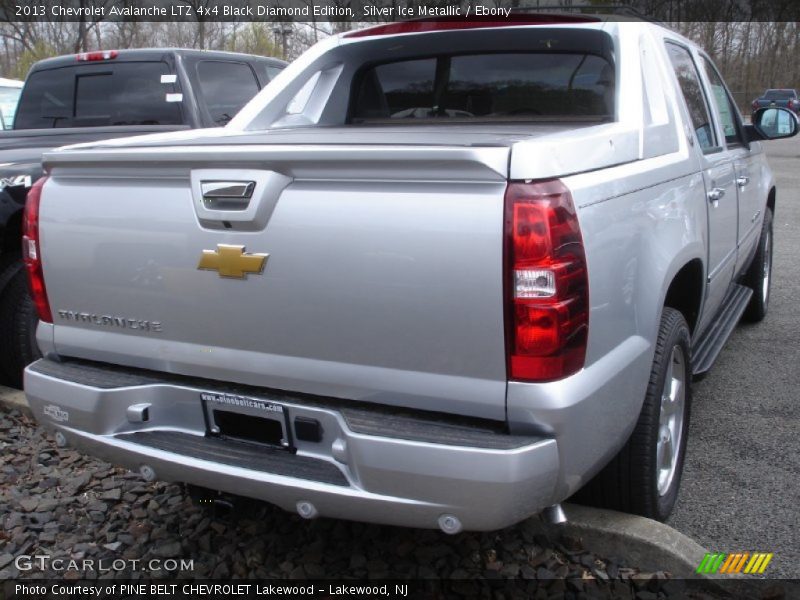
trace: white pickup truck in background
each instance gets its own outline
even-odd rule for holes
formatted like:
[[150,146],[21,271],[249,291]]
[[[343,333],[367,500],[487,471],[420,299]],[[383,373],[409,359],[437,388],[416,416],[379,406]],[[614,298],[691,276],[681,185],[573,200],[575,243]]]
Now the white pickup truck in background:
[[26,369],[25,390],[37,418],[56,432],[57,440],[140,471],[148,479],[163,478],[266,500],[311,519],[317,515],[456,531],[501,529],[579,493],[590,502],[659,519],[667,518],[677,497],[688,426],[691,379],[706,372],[741,316],[760,321],[768,309],[776,189],[759,140],[795,135],[799,126],[792,112],[770,107],[745,126],[711,60],[691,42],[656,24],[550,16],[498,23],[397,22],[326,39],[289,66],[222,130],[159,135],[76,146],[45,155],[46,175],[30,193],[25,223],[25,257],[39,314],[38,341],[45,357]]

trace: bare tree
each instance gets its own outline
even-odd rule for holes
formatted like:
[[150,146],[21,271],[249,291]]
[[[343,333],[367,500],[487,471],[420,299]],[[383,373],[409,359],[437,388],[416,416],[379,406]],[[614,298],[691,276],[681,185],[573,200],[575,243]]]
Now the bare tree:
[[196,41],[193,46],[203,50],[207,48],[206,33],[208,24],[211,22],[214,5],[214,0],[178,0],[180,4],[188,6],[191,10],[191,17],[197,21],[196,33],[197,33]]

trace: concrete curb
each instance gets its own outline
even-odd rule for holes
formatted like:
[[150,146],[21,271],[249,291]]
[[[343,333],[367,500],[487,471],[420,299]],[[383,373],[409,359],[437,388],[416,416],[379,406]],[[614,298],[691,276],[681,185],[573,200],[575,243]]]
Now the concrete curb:
[[[708,551],[692,539],[667,525],[644,517],[574,504],[563,504],[563,508],[568,520],[565,524],[556,525],[542,522],[545,534],[552,540],[568,545],[572,540],[579,539],[584,548],[592,553],[638,569],[642,572],[668,571],[673,579],[681,580],[694,579],[703,591],[734,600],[749,600],[763,597],[763,588],[758,587],[754,581],[736,579],[736,587],[721,584],[731,581],[730,577],[718,574],[698,574],[696,570]],[[674,597],[687,597],[682,594]]]
[[0,406],[3,406],[11,410],[15,409],[29,416],[32,416],[26,397],[23,391],[0,385]]
[[677,578],[707,578],[695,573],[707,550],[688,537],[669,526],[650,519],[618,512],[565,503],[564,508],[568,521],[562,525],[548,525],[549,532],[560,531],[560,535],[579,539],[587,549],[601,556],[625,558],[623,562],[639,568],[643,571],[667,571]]
[[688,537],[669,526],[650,519],[614,511],[573,504],[563,504],[563,508],[567,518],[567,523],[552,524],[534,517],[525,523],[544,534],[551,542],[559,543],[568,549],[578,542],[579,547],[592,553],[612,560],[620,564],[638,568],[643,572],[668,571],[674,579],[699,579],[709,582],[717,577],[697,574],[696,569],[708,551]]

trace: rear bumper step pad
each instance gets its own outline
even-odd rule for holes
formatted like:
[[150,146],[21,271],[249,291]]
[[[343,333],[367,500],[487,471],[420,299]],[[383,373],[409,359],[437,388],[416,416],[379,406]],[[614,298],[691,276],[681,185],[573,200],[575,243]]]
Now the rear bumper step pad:
[[149,431],[118,435],[117,439],[185,456],[262,472],[341,486],[349,485],[347,480],[340,470],[328,462],[304,456],[299,456],[278,448],[272,448],[234,440],[199,436],[171,431]]

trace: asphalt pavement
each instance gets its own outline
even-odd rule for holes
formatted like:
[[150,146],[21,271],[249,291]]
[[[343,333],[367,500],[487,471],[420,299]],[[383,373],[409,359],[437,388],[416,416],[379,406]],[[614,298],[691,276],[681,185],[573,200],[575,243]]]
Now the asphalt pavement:
[[774,252],[772,293],[767,318],[759,324],[739,324],[708,377],[695,384],[687,456],[678,504],[668,524],[689,536],[712,552],[771,552],[775,554],[766,572],[767,577],[800,578],[800,415],[800,137],[765,143],[770,164],[776,177],[777,197],[774,221]]

